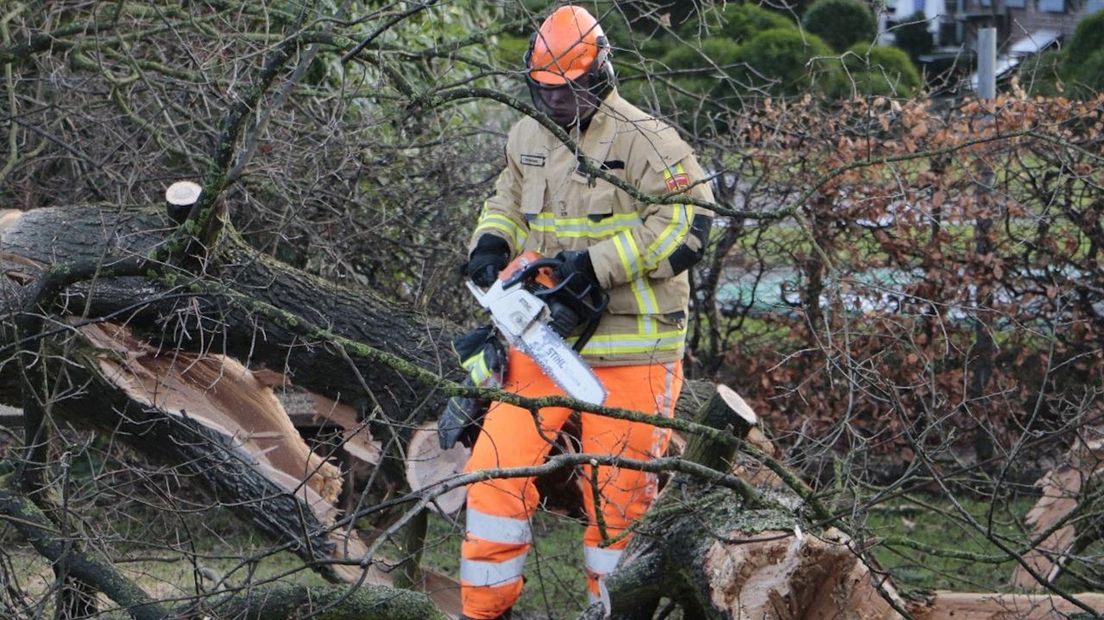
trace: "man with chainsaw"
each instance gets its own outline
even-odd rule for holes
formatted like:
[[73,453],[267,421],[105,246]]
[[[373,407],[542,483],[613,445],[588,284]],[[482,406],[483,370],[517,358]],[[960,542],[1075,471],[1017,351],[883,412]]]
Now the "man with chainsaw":
[[[713,214],[698,205],[676,202],[679,196],[712,203],[708,182],[690,148],[673,129],[625,101],[617,93],[609,43],[596,19],[583,8],[565,5],[552,12],[533,35],[525,59],[527,84],[536,109],[568,134],[574,145],[569,147],[534,118],[525,117],[512,127],[506,145],[506,166],[496,181],[494,195],[485,203],[472,238],[465,273],[480,290],[493,286],[512,259],[526,251],[551,258],[552,286],[562,289],[544,298],[553,311],[547,326],[577,349],[607,393],[603,405],[671,417],[680,391],[690,288],[687,270],[702,258]],[[461,577],[464,618],[506,618],[522,591],[524,562],[532,541],[530,521],[540,501],[533,479],[517,477],[474,483],[468,489],[466,535],[462,546]],[[632,469],[600,465],[597,473],[598,501],[592,491],[582,493],[589,522],[584,535],[584,556],[591,602],[601,599],[603,577],[613,570],[630,538],[620,536],[654,502],[657,476]],[[467,471],[533,466],[543,462],[571,409],[544,407],[536,417],[524,408],[494,402],[484,416]],[[541,362],[512,346],[508,352],[494,345],[488,329],[457,345],[477,385],[496,373],[504,389],[526,397],[563,395],[565,390],[542,369]],[[582,452],[649,460],[663,455],[671,432],[646,424],[581,413]],[[627,191],[581,165],[584,160],[636,192]],[[583,480],[595,480],[587,465]]]

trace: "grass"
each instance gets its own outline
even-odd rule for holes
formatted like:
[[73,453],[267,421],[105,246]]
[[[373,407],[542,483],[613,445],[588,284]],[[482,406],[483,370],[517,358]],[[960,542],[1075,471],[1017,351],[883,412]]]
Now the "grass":
[[[525,572],[526,587],[515,609],[525,618],[575,618],[587,604],[586,579],[583,567],[582,537],[583,524],[573,519],[538,510],[532,524],[535,543],[528,556]],[[423,565],[446,575],[455,576],[459,574],[460,545],[463,535],[463,525],[434,514],[430,516]]]
[[[863,542],[873,544],[872,551],[879,565],[890,574],[899,590],[908,593],[937,590],[984,592],[1005,590],[1014,565],[983,533],[968,525],[953,503],[944,498],[917,495],[876,506],[852,520]],[[148,540],[146,545],[133,542],[115,545],[119,569],[158,598],[186,597],[195,593],[198,583],[207,589],[214,586],[213,575],[221,576],[233,587],[276,579],[310,585],[324,584],[317,574],[303,569],[298,557],[286,552],[267,554],[270,543],[221,508],[180,516],[194,537],[184,540],[182,531],[162,531],[165,540]],[[581,547],[582,525],[579,521],[540,511],[533,521],[535,543],[526,566],[526,587],[515,609],[524,620],[574,618],[587,604]],[[458,576],[462,521],[431,515],[422,565],[451,577]],[[35,597],[48,591],[54,581],[49,565],[24,544],[18,543],[0,528],[3,552],[10,558],[21,585]],[[1008,538],[1014,548],[1028,538],[1022,520],[1035,498],[1021,497],[997,505],[992,512],[992,532]],[[989,523],[990,503],[966,497],[957,499],[959,505],[979,523]],[[1092,589],[1072,577],[1059,583],[1072,592]],[[1084,552],[1099,565],[1101,550],[1099,545]],[[1082,565],[1081,572],[1093,576],[1093,565]],[[253,556],[254,560],[243,563],[240,558]]]
[[[135,503],[119,512],[119,506],[108,507],[100,514],[87,513],[87,522],[105,535],[105,543],[100,548],[109,550],[110,558],[122,575],[132,580],[156,600],[166,600],[170,606],[193,597],[197,592],[261,585],[277,580],[319,587],[326,583],[318,574],[305,568],[298,557],[287,551],[271,552],[271,542],[232,516],[228,510],[217,508],[175,515],[177,529],[167,528],[164,515],[155,515],[150,507]],[[46,613],[41,617],[52,617],[52,597],[47,596],[55,584],[51,565],[10,530],[0,526],[0,547],[11,562],[15,578],[28,597],[35,602],[46,596]],[[112,610],[113,604],[101,593],[100,609]],[[128,521],[151,523],[151,528],[133,528]]]
[[[982,592],[1007,590],[1015,563],[981,532],[969,525],[949,500],[926,498],[919,502],[903,501],[882,506],[866,514],[864,529],[866,533],[880,539],[881,543],[874,549],[874,556],[882,567],[892,575],[898,588],[904,591],[944,590]],[[992,533],[1017,541],[1026,540],[1022,518],[1034,503],[1034,498],[1019,498],[994,510]],[[958,504],[980,524],[987,524],[990,503],[976,499],[958,497]]]
[[[993,592],[1010,591],[1009,580],[1016,563],[1005,554],[982,532],[967,524],[955,503],[983,526],[988,526],[992,509],[992,532],[1016,548],[1029,538],[1022,518],[1036,501],[1034,497],[1021,496],[994,504],[973,497],[956,497],[954,502],[942,497],[916,496],[882,504],[859,516],[861,536],[877,543],[872,549],[875,559],[892,577],[900,592],[914,594],[935,590],[970,592]],[[527,619],[539,618],[553,620],[576,617],[586,600],[580,547],[581,523],[539,511],[534,521],[535,546],[529,557],[526,573],[526,588],[516,609]],[[430,531],[424,564],[450,575],[457,575],[461,526],[434,515],[430,521]],[[1058,584],[1072,593],[1093,589],[1072,577],[1063,577]],[[1081,554],[1098,568],[1104,545],[1098,544]],[[1080,572],[1092,576],[1095,568],[1083,564]]]
[[[872,553],[881,567],[889,572],[899,590],[905,593],[917,593],[933,590],[996,592],[1009,590],[1008,582],[1015,564],[980,532],[966,524],[952,502],[943,498],[915,497],[881,505],[860,516],[862,536],[876,543]],[[516,608],[525,619],[538,618],[546,619],[574,618],[586,602],[585,586],[580,547],[581,523],[539,511],[534,520],[535,545],[526,567],[526,588]],[[434,515],[431,520],[423,564],[448,575],[457,575],[462,525]],[[1034,502],[1034,497],[1020,497],[1007,503],[998,504],[993,511],[993,531],[1013,541],[1025,541],[1023,517]],[[957,502],[977,521],[987,523],[990,504],[980,499],[956,498]]]

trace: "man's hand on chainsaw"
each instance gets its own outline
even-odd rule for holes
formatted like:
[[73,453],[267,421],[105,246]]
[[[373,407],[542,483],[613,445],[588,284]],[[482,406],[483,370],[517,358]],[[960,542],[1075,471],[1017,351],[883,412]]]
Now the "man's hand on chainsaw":
[[571,250],[558,253],[555,258],[560,263],[553,269],[557,283],[563,286],[562,292],[549,302],[551,314],[550,319],[550,327],[563,338],[571,335],[579,325],[593,318],[590,306],[595,305],[595,301],[601,297],[601,289],[597,281],[588,251]]
[[555,276],[560,283],[564,283],[566,288],[576,297],[584,299],[593,292],[601,291],[589,253],[585,250],[569,250],[559,252],[554,259],[561,262],[555,269]]
[[510,256],[509,247],[505,240],[495,235],[485,234],[480,237],[467,262],[464,267],[465,274],[478,286],[485,288],[491,286],[497,278],[500,271],[508,264]]

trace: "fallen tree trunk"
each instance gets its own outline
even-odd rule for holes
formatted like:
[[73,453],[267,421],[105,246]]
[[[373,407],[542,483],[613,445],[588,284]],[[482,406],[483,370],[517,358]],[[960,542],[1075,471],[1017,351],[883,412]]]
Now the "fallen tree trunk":
[[[409,432],[420,422],[435,417],[445,400],[432,381],[414,382],[410,370],[379,363],[378,358],[351,357],[325,337],[305,337],[304,324],[324,325],[326,332],[393,354],[428,377],[455,376],[450,343],[456,327],[365,293],[342,288],[286,266],[248,247],[228,229],[215,246],[207,249],[199,272],[177,271],[125,277],[97,277],[66,287],[59,304],[46,306],[44,358],[66,397],[53,404],[51,412],[80,427],[102,429],[159,461],[181,465],[220,500],[332,579],[390,584],[390,576],[376,570],[357,532],[341,521],[335,504],[342,483],[332,465],[311,452],[289,425],[285,409],[269,388],[290,382],[316,400],[313,411],[326,406],[344,428],[363,422],[382,443],[382,457],[373,444],[357,444],[354,450],[381,463],[370,492],[360,499],[360,515],[380,514],[388,496],[404,489],[402,452]],[[100,260],[106,267],[119,259],[148,255],[173,229],[174,223],[157,209],[117,210],[90,206],[4,213],[0,233],[0,313],[16,317],[36,281],[53,267]],[[22,389],[17,363],[0,365],[0,402],[19,405]],[[0,325],[0,346],[13,355],[38,341],[13,329],[15,320]],[[446,610],[456,609],[454,588],[439,588],[447,598],[438,602]],[[693,408],[694,391],[688,388],[685,400]]]
[[1070,557],[1104,536],[1104,527],[1099,522],[1101,498],[1100,482],[1104,474],[1104,440],[1097,438],[1078,438],[1061,465],[1046,473],[1036,484],[1042,494],[1026,517],[1026,522],[1034,528],[1032,533],[1039,543],[1025,555],[1024,564],[1017,564],[1012,575],[1012,586],[1025,589],[1040,589],[1056,581]]
[[[889,577],[877,569],[844,532],[826,525],[782,477],[763,463],[736,451],[731,445],[696,436],[689,440],[683,457],[717,470],[717,477],[729,472],[748,484],[742,492],[735,492],[716,478],[680,474],[671,481],[640,524],[617,569],[606,579],[603,600],[587,609],[580,619],[646,620],[653,617],[662,599],[681,607],[685,617],[717,620],[823,618],[995,620],[1006,618],[1050,618],[1059,613],[1104,612],[1104,595],[1077,594],[1074,602],[1055,595],[938,592],[920,600],[906,600],[898,595]],[[701,409],[700,422],[748,441],[760,453],[770,457],[773,449],[758,430],[756,416],[739,396],[724,386],[717,386],[715,396]]]
[[[305,449],[271,387],[289,382],[313,396],[312,417],[326,407],[344,429],[364,422],[382,445],[360,444],[359,452],[382,463],[360,515],[370,515],[388,507],[387,496],[404,489],[402,451],[413,428],[437,415],[444,401],[437,377],[457,376],[448,346],[456,327],[371,295],[340,287],[283,265],[252,249],[228,229],[194,272],[178,271],[78,282],[65,289],[60,306],[42,308],[50,316],[42,359],[68,396],[54,403],[53,412],[77,425],[105,429],[156,459],[181,465],[220,498],[331,578],[389,584],[391,578],[373,569],[371,551],[341,519],[334,502],[341,482],[331,464]],[[984,594],[905,603],[870,568],[845,534],[824,526],[825,513],[809,509],[807,492],[792,474],[750,458],[736,458],[735,443],[692,436],[685,455],[713,469],[675,476],[640,527],[620,569],[605,582],[606,604],[590,608],[585,617],[649,618],[662,596],[678,602],[690,618],[819,617],[844,609],[859,617],[890,618],[906,612],[928,616],[1000,599]],[[118,211],[90,208],[49,209],[0,217],[0,309],[9,317],[25,306],[24,295],[48,265],[148,254],[173,227],[163,214],[153,210]],[[731,390],[689,382],[677,406],[679,418],[701,410],[704,423],[769,451],[751,412]],[[16,363],[0,366],[0,402],[19,405],[20,379]],[[0,345],[11,355],[38,341],[13,332],[11,320],[0,326]],[[372,347],[365,355],[351,356],[335,340],[345,339]],[[455,592],[446,607],[455,614]],[[1046,605],[1043,596],[1029,604]]]
[[[136,277],[97,280],[68,288],[61,313],[94,317],[114,317],[154,346],[197,352],[215,351],[235,358],[251,369],[267,368],[286,374],[294,384],[339,402],[351,403],[361,411],[377,408],[389,421],[419,421],[436,414],[442,398],[413,383],[395,369],[367,360],[345,360],[324,341],[304,339],[300,321],[326,326],[330,332],[402,357],[412,364],[439,374],[457,376],[449,352],[455,326],[371,295],[370,291],[352,291],[289,267],[246,245],[230,228],[211,251],[202,273],[172,272],[155,279]],[[33,210],[9,222],[0,242],[0,257],[9,279],[22,283],[34,281],[44,267],[72,262],[146,255],[171,233],[173,222],[157,209],[122,211],[90,207]],[[235,297],[261,302],[285,314],[266,316],[253,307],[234,302]],[[6,314],[13,304],[5,301]]]

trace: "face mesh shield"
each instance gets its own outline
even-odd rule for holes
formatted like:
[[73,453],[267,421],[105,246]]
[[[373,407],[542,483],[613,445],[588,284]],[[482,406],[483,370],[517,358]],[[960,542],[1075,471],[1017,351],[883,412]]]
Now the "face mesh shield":
[[593,114],[604,95],[610,89],[594,79],[589,73],[576,80],[569,80],[562,84],[555,85],[545,84],[528,77],[527,82],[531,99],[535,108],[564,128],[586,123]]

